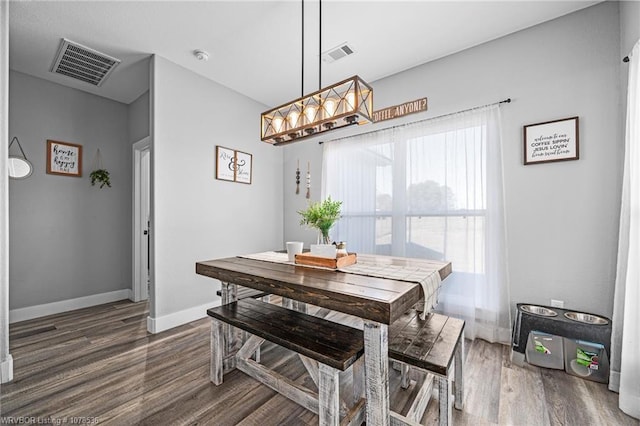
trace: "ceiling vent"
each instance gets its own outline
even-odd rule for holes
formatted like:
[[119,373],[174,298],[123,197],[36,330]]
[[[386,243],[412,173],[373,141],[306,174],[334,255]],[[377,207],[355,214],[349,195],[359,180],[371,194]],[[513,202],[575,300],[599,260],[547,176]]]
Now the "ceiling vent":
[[331,63],[350,55],[355,53],[354,49],[345,42],[337,47],[334,48],[327,51],[322,54],[322,60],[327,63]]
[[70,77],[90,84],[96,86],[101,86],[102,84],[121,60],[112,57],[87,47],[63,38],[62,42],[52,68],[52,72]]

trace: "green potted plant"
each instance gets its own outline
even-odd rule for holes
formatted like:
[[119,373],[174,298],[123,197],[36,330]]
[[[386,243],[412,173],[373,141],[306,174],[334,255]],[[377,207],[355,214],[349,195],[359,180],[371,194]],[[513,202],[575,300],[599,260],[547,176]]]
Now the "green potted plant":
[[329,235],[329,231],[340,217],[342,201],[333,201],[330,196],[322,202],[310,203],[306,210],[298,211],[301,217],[300,225],[304,225],[319,231],[319,239],[318,243],[327,244],[332,244]]
[[91,184],[93,187],[96,183],[100,183],[100,188],[102,188],[106,185],[107,187],[111,187],[110,176],[109,172],[105,169],[97,169],[90,173]]
[[91,185],[93,186],[97,183],[100,185],[99,188],[103,188],[104,186],[111,187],[110,179],[110,175],[103,165],[100,149],[97,149],[95,157],[93,163],[93,170],[90,174]]

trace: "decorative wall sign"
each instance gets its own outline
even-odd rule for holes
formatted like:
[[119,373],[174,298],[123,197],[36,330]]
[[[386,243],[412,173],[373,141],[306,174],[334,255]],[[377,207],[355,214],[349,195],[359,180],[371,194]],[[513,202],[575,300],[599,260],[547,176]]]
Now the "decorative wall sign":
[[524,165],[539,163],[574,160],[579,159],[579,117],[574,117],[528,125],[524,126]]
[[216,147],[216,179],[239,182],[240,183],[251,184],[252,180],[252,155],[247,153],[246,153],[219,146]]
[[427,110],[427,97],[389,107],[379,110],[373,112],[373,122],[379,122],[402,117],[407,115],[425,111]]
[[251,184],[252,180],[252,155],[250,154],[239,151],[236,151],[235,174],[235,181],[240,183]]
[[46,173],[51,174],[79,177],[82,177],[82,145],[50,140],[47,140],[47,156]]

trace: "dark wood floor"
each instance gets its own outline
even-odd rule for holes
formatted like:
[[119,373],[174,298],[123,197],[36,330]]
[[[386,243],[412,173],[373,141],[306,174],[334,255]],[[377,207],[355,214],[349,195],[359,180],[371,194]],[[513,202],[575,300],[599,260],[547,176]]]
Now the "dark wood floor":
[[[147,304],[124,301],[14,324],[10,328],[10,351],[14,358],[14,382],[0,386],[0,424],[9,422],[8,418],[33,417],[42,424],[58,424],[78,422],[118,425],[296,425],[317,424],[317,417],[238,371],[225,376],[224,385],[214,387],[208,380],[209,345],[209,320],[204,319],[155,335],[146,333]],[[539,425],[639,425],[638,421],[623,414],[617,407],[617,394],[608,391],[606,385],[583,380],[560,371],[511,365],[506,347],[478,340],[467,342],[465,372],[466,390],[463,412],[453,411],[456,424],[481,425],[500,424]],[[263,347],[263,362],[296,381],[312,387],[302,364],[294,354],[274,345],[268,344]],[[398,376],[393,370],[389,381],[393,396],[392,407],[399,411],[405,410],[412,387],[407,391],[398,390]],[[435,424],[437,420],[437,404],[430,404],[422,424]]]

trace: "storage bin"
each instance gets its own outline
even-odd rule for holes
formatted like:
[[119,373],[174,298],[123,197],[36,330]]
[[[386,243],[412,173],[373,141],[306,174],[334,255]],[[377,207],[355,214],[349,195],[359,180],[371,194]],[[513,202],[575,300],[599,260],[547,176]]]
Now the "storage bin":
[[564,369],[563,342],[563,338],[559,336],[554,335],[537,331],[531,331],[528,336],[525,354],[527,363],[534,365],[547,368],[558,369]]
[[564,338],[565,371],[569,374],[586,379],[603,383],[608,383],[609,377],[609,360],[604,345],[597,343],[574,339]]

